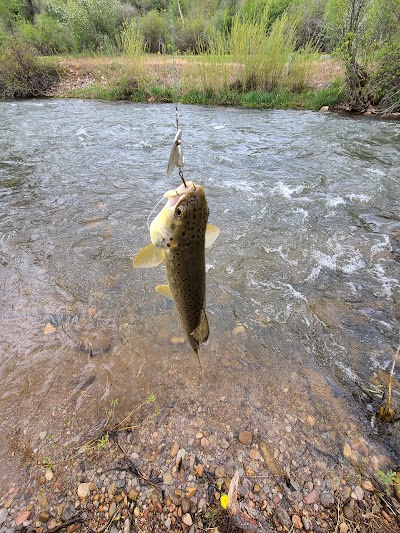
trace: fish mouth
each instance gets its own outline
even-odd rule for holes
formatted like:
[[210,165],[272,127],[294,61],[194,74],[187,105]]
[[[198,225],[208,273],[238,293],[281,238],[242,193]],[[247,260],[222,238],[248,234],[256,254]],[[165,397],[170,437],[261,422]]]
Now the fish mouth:
[[180,203],[186,198],[187,193],[191,192],[195,187],[195,183],[189,180],[186,184],[186,188],[183,183],[176,189],[171,190],[165,193],[163,197],[167,198],[167,203],[165,207],[176,207]]

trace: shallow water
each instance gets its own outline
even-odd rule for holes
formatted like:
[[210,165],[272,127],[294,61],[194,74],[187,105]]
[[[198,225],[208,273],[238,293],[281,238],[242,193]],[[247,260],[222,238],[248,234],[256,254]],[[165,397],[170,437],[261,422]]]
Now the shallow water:
[[[183,337],[174,308],[153,290],[166,277],[161,269],[133,270],[130,257],[148,242],[147,215],[163,193],[179,183],[178,177],[166,178],[166,166],[174,133],[175,112],[172,106],[62,100],[0,102],[0,379],[0,458],[0,482],[9,478],[13,434],[17,427],[28,444],[43,430],[62,436],[67,424],[87,433],[102,421],[108,401],[118,397],[121,413],[155,392],[162,409],[173,405],[185,412],[192,401],[202,402],[203,410],[220,405],[213,420],[214,426],[236,428],[246,419],[264,427],[270,441],[279,441],[279,421],[288,413],[300,419],[313,415],[337,448],[353,435],[367,440],[370,454],[394,456],[399,434],[389,435],[370,420],[373,409],[357,385],[366,386],[374,378],[387,376],[399,340],[400,176],[400,123],[296,111],[255,111],[242,109],[181,106],[185,159],[185,176],[206,186],[211,222],[219,226],[222,233],[207,255],[207,307],[211,331],[209,344],[200,351],[205,373],[201,376],[195,356]],[[398,386],[393,399],[398,402]]]

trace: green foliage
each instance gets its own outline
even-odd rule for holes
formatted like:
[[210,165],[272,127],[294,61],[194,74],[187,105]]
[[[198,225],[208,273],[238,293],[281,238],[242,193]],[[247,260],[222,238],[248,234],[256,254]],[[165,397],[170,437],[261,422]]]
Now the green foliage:
[[212,32],[212,28],[205,17],[199,15],[199,16],[183,20],[178,19],[175,24],[175,41],[176,49],[185,52],[197,53],[199,49],[203,49],[207,47]]
[[395,39],[385,45],[376,57],[378,64],[371,78],[370,89],[374,102],[378,104],[386,112],[400,112],[400,39]]
[[158,52],[165,53],[167,47],[168,33],[168,20],[156,10],[151,10],[138,19],[138,27],[143,37],[146,44],[146,50],[153,53]]
[[385,472],[381,470],[378,470],[378,480],[384,485],[386,493],[389,494],[395,481],[397,477],[397,473],[391,470],[389,470]]
[[0,51],[0,98],[19,98],[43,95],[46,91],[58,78],[58,73],[56,68],[50,64],[42,64],[38,61],[36,56],[37,52],[33,47],[19,38],[13,38],[6,41]]
[[18,32],[24,39],[35,47],[41,55],[50,55],[66,53],[73,50],[74,46],[74,42],[70,35],[66,26],[47,14],[42,13],[34,16],[34,23],[24,20],[18,25]]
[[49,0],[49,5],[52,12],[58,19],[66,25],[71,33],[77,50],[108,50],[114,46],[121,26],[122,20],[120,13],[119,6],[114,0]]

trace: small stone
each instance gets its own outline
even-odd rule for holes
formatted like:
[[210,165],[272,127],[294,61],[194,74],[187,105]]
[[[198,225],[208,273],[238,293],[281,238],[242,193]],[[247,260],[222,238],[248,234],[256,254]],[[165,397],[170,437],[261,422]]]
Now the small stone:
[[108,513],[109,517],[110,518],[112,518],[114,516],[117,507],[115,501],[111,502]]
[[258,494],[261,492],[262,488],[260,484],[256,483],[253,487],[253,493]]
[[164,523],[164,524],[168,531],[170,530],[171,524],[171,518],[167,518]]
[[252,436],[251,432],[247,431],[244,431],[239,433],[238,438],[239,442],[243,445],[247,446],[251,445],[252,441]]
[[163,476],[163,480],[165,485],[171,485],[173,481],[173,478],[171,473],[169,472],[165,472]]
[[179,465],[184,458],[185,458],[186,454],[186,450],[183,448],[182,448],[177,452],[176,459],[176,466],[180,466]]
[[138,506],[137,505],[134,509],[134,515],[137,519],[140,515],[140,510]]
[[19,526],[23,524],[23,522],[30,520],[30,519],[32,516],[32,512],[27,510],[25,510],[20,512],[19,512],[16,518],[15,519],[16,526]]
[[77,495],[80,500],[82,500],[88,497],[90,490],[89,486],[91,485],[88,483],[80,483],[77,490]]
[[186,514],[189,513],[191,507],[191,503],[189,499],[185,498],[183,498],[181,502],[182,514]]
[[40,440],[44,440],[46,437],[47,436],[47,432],[45,431],[43,431],[39,433],[39,438]]
[[352,509],[348,506],[345,506],[343,510],[343,512],[346,518],[351,521],[354,519],[354,513]]
[[8,516],[8,512],[7,509],[1,509],[0,512],[0,525],[4,523],[6,520]]
[[215,470],[215,477],[217,478],[221,478],[225,477],[225,468],[222,466],[218,466]]
[[352,451],[350,445],[347,443],[345,443],[343,447],[343,453],[346,458],[350,459],[352,455]]
[[346,500],[351,497],[351,489],[350,487],[346,485],[343,489],[343,499]]
[[281,507],[279,507],[276,511],[274,516],[280,524],[290,530],[292,526],[292,522],[289,515],[285,509]]
[[299,515],[294,514],[291,519],[292,519],[292,523],[294,528],[297,529],[303,529],[303,524]]
[[321,112],[329,112],[329,106],[325,105],[323,106],[318,110]]
[[250,452],[249,456],[250,454],[251,459],[256,460],[258,460],[262,457],[257,449],[251,449]]
[[306,531],[309,531],[311,527],[309,519],[307,517],[303,516],[302,519],[303,526]]
[[347,533],[349,529],[347,524],[344,522],[343,522],[339,525],[339,529],[340,533]]
[[368,480],[364,480],[362,483],[362,489],[363,489],[370,492],[374,492],[375,490],[375,488],[373,484]]
[[204,473],[204,467],[200,462],[196,467],[196,468],[195,472],[197,477],[202,477]]
[[128,498],[132,501],[136,501],[139,494],[139,492],[135,489],[131,489],[129,493],[128,494]]
[[188,513],[187,513],[182,516],[182,522],[186,525],[190,527],[191,525],[192,527],[193,521],[191,515]]
[[39,521],[43,523],[47,523],[50,519],[51,518],[51,514],[48,511],[44,510],[42,512],[41,510],[38,516]]
[[305,500],[304,500],[307,505],[311,505],[315,503],[318,499],[319,495],[319,492],[315,489],[314,489],[306,496]]
[[66,532],[69,533],[75,533],[78,529],[78,525],[76,524],[70,524],[67,528]]
[[356,486],[354,490],[351,495],[352,498],[358,501],[362,501],[364,497],[364,493],[363,489],[359,486]]
[[375,503],[372,507],[371,512],[375,515],[379,515],[379,514],[381,511],[381,507],[377,504]]
[[186,490],[186,497],[189,499],[193,497],[196,493],[197,489],[195,486],[188,486]]
[[335,500],[333,494],[327,491],[321,492],[320,499],[321,504],[324,508],[328,509],[332,508],[335,504]]
[[245,470],[246,476],[250,476],[251,477],[255,475],[254,469],[249,465],[250,466],[247,466]]
[[171,448],[169,454],[169,455],[171,458],[175,457],[177,453],[179,450],[179,443],[177,442],[175,442]]
[[48,481],[51,481],[53,479],[54,475],[51,469],[46,469],[45,475],[45,479]]

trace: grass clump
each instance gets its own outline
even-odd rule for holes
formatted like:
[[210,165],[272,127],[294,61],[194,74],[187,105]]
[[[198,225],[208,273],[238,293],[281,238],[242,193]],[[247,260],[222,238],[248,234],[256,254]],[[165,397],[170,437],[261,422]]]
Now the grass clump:
[[5,41],[0,50],[0,98],[21,98],[44,95],[49,88],[59,79],[59,74],[57,68],[54,64],[41,62],[38,60],[36,50],[30,45],[24,41],[18,38],[12,38]]

